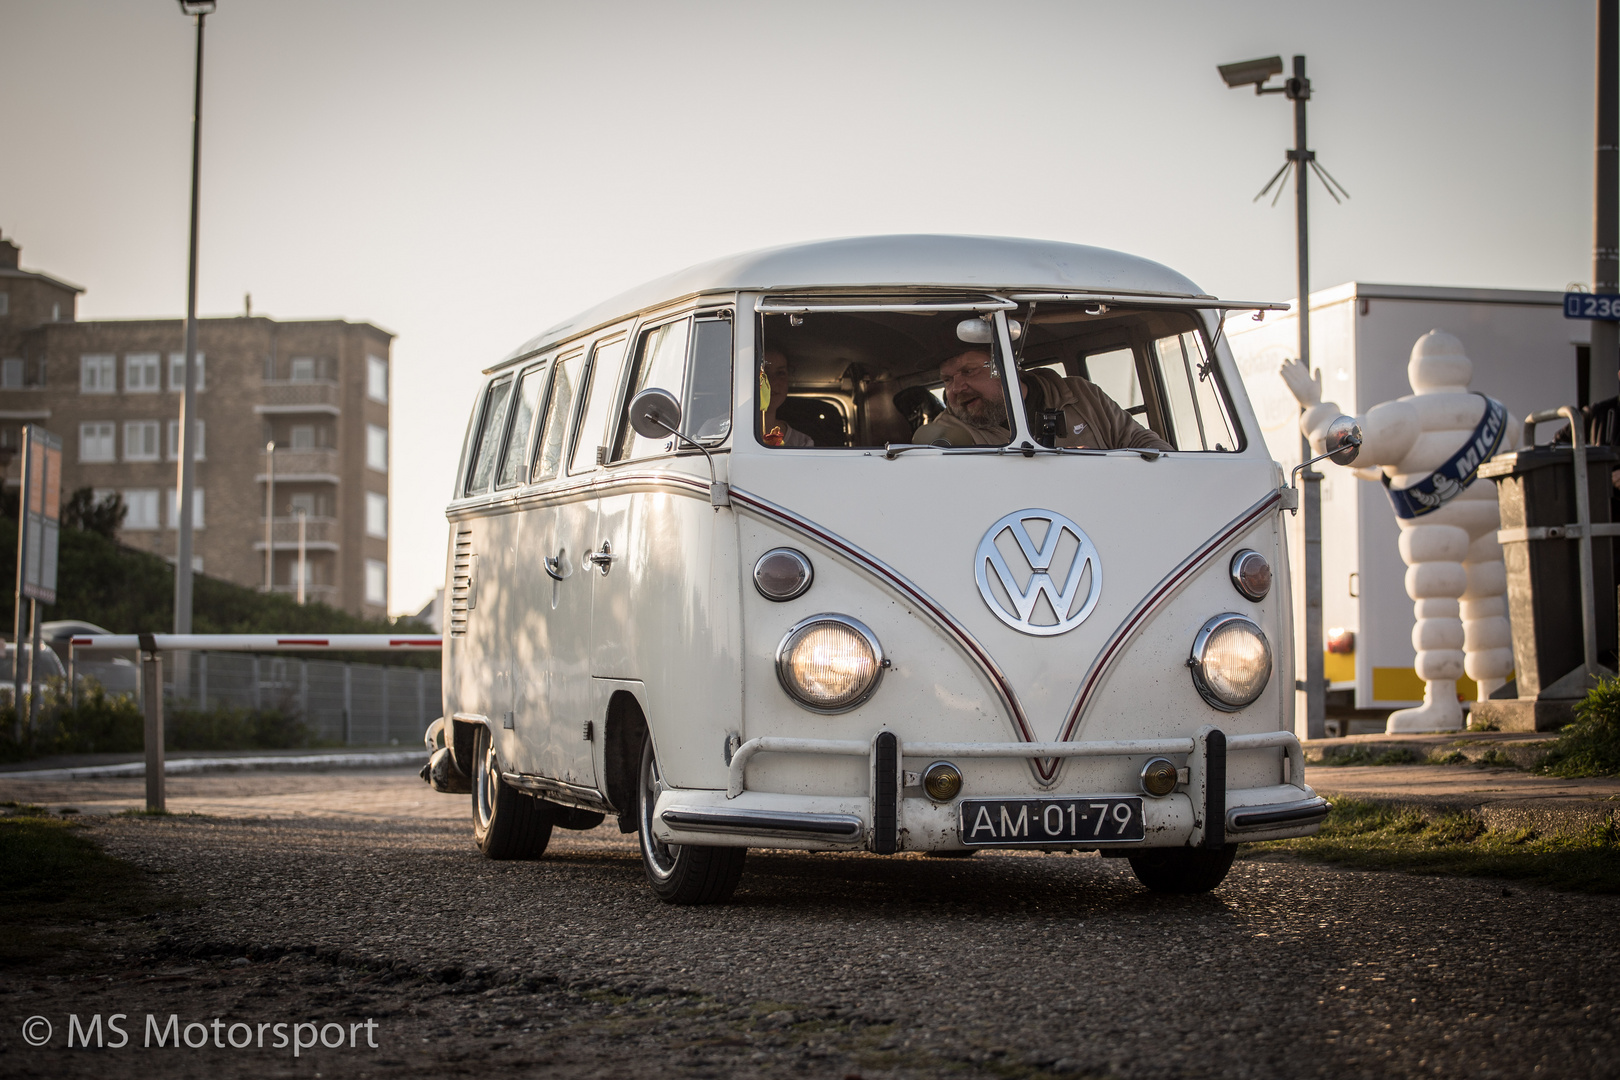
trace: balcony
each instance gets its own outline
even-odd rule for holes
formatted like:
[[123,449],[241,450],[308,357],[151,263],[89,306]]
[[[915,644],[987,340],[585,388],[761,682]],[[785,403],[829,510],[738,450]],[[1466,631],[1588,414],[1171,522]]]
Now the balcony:
[[278,381],[264,381],[261,385],[262,402],[253,406],[256,415],[273,415],[321,413],[335,416],[340,415],[340,385],[334,381]]
[[[277,482],[317,482],[338,484],[341,459],[339,451],[329,448],[302,450],[290,450],[277,447],[274,457],[275,474]],[[268,478],[268,454],[260,452],[261,470],[256,478],[258,483],[266,483]]]
[[[335,551],[339,549],[340,535],[339,523],[335,518],[311,516],[305,519],[305,548],[310,551],[322,550]],[[296,551],[298,544],[298,519],[294,516],[275,518],[272,527],[274,544],[277,551]],[[261,516],[258,520],[258,537],[254,544],[254,550],[262,552],[266,546],[263,538],[265,522]]]

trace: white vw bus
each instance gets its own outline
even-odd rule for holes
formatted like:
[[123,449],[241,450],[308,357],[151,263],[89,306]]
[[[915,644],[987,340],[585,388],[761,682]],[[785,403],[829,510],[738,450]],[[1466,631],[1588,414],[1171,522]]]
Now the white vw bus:
[[1158,263],[1061,242],[904,235],[816,242],[721,259],[648,284],[543,333],[488,370],[473,412],[451,505],[443,717],[429,729],[427,778],[439,791],[471,791],[474,840],[490,858],[538,858],[555,828],[591,829],[611,813],[639,842],[653,891],[671,903],[722,902],[734,891],[748,846],[967,856],[983,848],[1074,850],[1124,857],[1150,890],[1204,892],[1224,879],[1238,842],[1311,834],[1330,808],[1304,782],[1301,748],[1291,731],[1294,687],[1282,515],[1295,494],[1267,452],[1219,327],[1226,310],[1280,306],[1219,301]]

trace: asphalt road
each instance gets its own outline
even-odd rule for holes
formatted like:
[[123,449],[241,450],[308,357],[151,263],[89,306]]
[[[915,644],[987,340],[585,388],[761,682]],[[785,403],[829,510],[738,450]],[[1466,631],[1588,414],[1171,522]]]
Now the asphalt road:
[[[99,818],[93,826],[110,851],[150,869],[191,903],[145,922],[97,927],[104,949],[0,981],[0,1076],[433,1076],[493,1073],[555,1077],[1157,1077],[1620,1076],[1620,900],[1567,895],[1497,883],[1329,869],[1279,858],[1240,859],[1225,885],[1206,898],[1163,898],[1140,889],[1124,863],[1088,855],[980,854],[970,860],[753,852],[735,901],[725,908],[668,908],[650,895],[632,841],[612,828],[556,835],[546,859],[528,864],[484,861],[444,795],[425,802],[415,777],[397,771],[328,775],[297,802],[256,803],[286,777],[234,778],[251,816],[227,816],[216,790],[213,816],[162,820]],[[142,1048],[145,1013],[180,1023],[376,1023],[340,1048]],[[67,1015],[129,1013],[130,1045],[89,1052],[65,1048]],[[22,1021],[36,1013],[53,1021],[53,1041],[35,1050],[22,1041]]]

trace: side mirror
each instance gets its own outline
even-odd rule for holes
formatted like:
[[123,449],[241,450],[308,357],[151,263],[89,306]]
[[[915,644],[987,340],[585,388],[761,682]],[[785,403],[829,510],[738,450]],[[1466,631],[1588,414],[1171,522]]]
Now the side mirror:
[[1324,441],[1327,454],[1334,463],[1341,465],[1350,465],[1357,457],[1363,440],[1359,427],[1351,417],[1341,415],[1331,422],[1327,430]]
[[629,421],[636,433],[642,437],[656,439],[678,434],[682,417],[682,411],[679,402],[673,394],[661,388],[648,388],[635,395],[629,407]]

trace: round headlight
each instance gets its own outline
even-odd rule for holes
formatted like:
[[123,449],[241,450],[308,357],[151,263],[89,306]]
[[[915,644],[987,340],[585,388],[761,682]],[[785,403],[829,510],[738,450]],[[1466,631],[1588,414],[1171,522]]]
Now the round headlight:
[[950,762],[941,761],[931,764],[922,775],[922,785],[929,798],[937,802],[947,802],[955,798],[961,791],[963,780],[960,770]]
[[1244,549],[1235,554],[1230,565],[1231,580],[1235,588],[1246,598],[1255,601],[1260,601],[1268,595],[1272,582],[1272,569],[1263,555],[1251,549]]
[[866,700],[875,689],[883,670],[881,646],[870,630],[856,620],[840,615],[822,614],[793,625],[782,641],[777,651],[777,668],[779,679],[785,690],[803,706],[820,712],[841,712],[854,708]]
[[1225,613],[1208,620],[1197,634],[1188,663],[1197,689],[1206,702],[1216,709],[1229,712],[1246,707],[1258,698],[1268,683],[1272,665],[1271,651],[1262,630],[1250,619],[1235,613]]
[[808,558],[798,551],[788,548],[776,548],[765,553],[755,564],[753,575],[757,590],[770,601],[783,602],[797,598],[807,591],[813,580],[813,568]]

